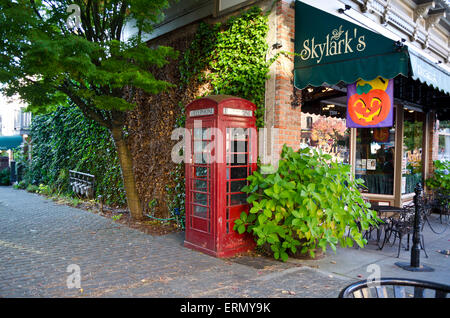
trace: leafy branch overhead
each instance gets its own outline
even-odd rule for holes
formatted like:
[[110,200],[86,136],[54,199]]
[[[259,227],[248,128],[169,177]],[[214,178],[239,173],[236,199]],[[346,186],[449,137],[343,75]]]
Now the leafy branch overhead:
[[[178,56],[177,52],[168,46],[150,47],[144,41],[144,36],[152,31],[153,25],[163,18],[162,10],[168,7],[168,0],[110,0],[106,1],[94,0],[0,0],[0,37],[4,45],[0,50],[0,82],[5,84],[1,90],[9,96],[18,94],[33,113],[44,113],[55,110],[59,106],[69,102],[79,108],[84,116],[107,128],[112,136],[119,160],[128,207],[133,218],[143,219],[143,210],[137,190],[133,168],[133,159],[126,138],[127,112],[135,107],[135,96],[140,91],[150,94],[157,94],[174,85],[156,78],[149,69],[162,67]],[[70,18],[75,7],[75,22]]]
[[[168,63],[170,58],[176,58],[177,54],[172,48],[164,47],[150,48],[141,41],[142,34],[151,32],[153,23],[162,18],[160,11],[168,5],[166,0],[116,1],[14,1],[0,0],[0,36],[5,46],[0,53],[0,81],[8,85],[3,89],[8,95],[19,94],[29,105],[29,110],[36,113],[45,112],[64,102],[67,97],[82,110],[85,115],[94,119],[104,126],[109,127],[113,121],[122,118],[113,112],[123,112],[134,108],[132,97],[124,98],[124,88],[130,87],[138,88],[150,94],[156,94],[173,85],[157,79],[148,71],[151,66],[160,67]],[[72,2],[80,7],[81,26],[70,30],[66,22],[70,14],[65,10]],[[135,35],[124,42],[123,25],[133,23],[137,28]]]

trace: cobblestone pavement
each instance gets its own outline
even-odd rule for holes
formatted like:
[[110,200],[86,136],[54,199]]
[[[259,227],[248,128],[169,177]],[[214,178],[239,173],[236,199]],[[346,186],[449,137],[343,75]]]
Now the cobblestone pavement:
[[[152,236],[116,223],[94,213],[58,204],[41,196],[6,187],[0,187],[0,297],[220,297],[336,297],[340,289],[350,282],[348,278],[341,278],[293,263],[283,263],[262,257],[244,257],[229,259],[218,259],[183,247],[183,233],[160,236]],[[67,287],[67,278],[73,273],[67,270],[70,264],[77,264],[81,271],[81,289]]]

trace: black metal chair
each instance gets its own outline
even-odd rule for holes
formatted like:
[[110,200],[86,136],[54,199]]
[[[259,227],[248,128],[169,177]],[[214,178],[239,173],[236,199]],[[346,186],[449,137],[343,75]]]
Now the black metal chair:
[[447,228],[450,224],[450,196],[448,195],[436,192],[424,196],[425,221],[427,221],[422,223],[421,231],[427,222],[432,231],[436,234],[442,234]]
[[[408,205],[403,207],[403,211],[395,218],[390,218],[390,222],[386,228],[385,226],[385,235],[383,241],[379,247],[381,250],[387,242],[393,247],[398,237],[399,241],[397,259],[400,255],[400,251],[402,246],[403,239],[406,235],[407,239],[406,246],[405,250],[409,250],[409,245],[411,236],[413,233],[414,225],[415,209],[415,205]],[[420,238],[420,247],[424,252],[426,257],[428,258],[425,248],[424,239],[423,235],[421,233]],[[420,223],[423,224],[423,209],[420,209],[419,216],[420,214]],[[389,242],[393,239],[391,243]]]
[[342,289],[338,297],[341,298],[446,298],[450,291],[450,286],[448,285],[425,281],[399,278],[382,278],[378,281],[370,281],[364,280],[353,283]]

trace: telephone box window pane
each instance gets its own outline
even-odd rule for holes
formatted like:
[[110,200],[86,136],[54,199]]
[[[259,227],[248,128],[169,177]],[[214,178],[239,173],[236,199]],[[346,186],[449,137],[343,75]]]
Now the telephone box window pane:
[[231,162],[229,162],[232,166],[241,165],[247,165],[248,163],[248,159],[247,161],[248,155],[249,154],[241,153],[239,154],[231,154],[230,157]]
[[227,178],[228,176],[228,171],[231,170],[231,175],[229,179],[246,179],[247,177],[247,167],[237,167],[235,168],[227,169]]
[[238,128],[227,128],[227,134],[226,138],[227,140],[227,144],[226,149],[227,153],[233,152],[237,152],[241,153],[243,152],[247,152],[248,143],[247,141],[249,137],[248,138],[249,131],[248,129]]
[[248,134],[248,129],[240,128],[227,128],[227,132],[229,137],[229,140],[244,140],[247,138]]
[[213,146],[209,144],[213,142],[211,141],[202,141],[198,140],[200,141],[194,141],[194,153],[200,153],[205,150],[208,145],[210,150],[212,147]]
[[[230,190],[231,193],[236,192],[242,192],[241,189],[248,184],[246,180],[241,180],[239,181],[231,181]],[[228,183],[230,183],[229,181]]]
[[232,143],[231,152],[247,152],[248,142],[244,140],[233,140]]
[[203,131],[206,129],[204,128],[194,128],[194,140],[202,140],[203,138]]
[[194,167],[195,171],[194,175],[196,176],[194,177],[207,177],[208,168],[206,167]]
[[203,218],[207,218],[208,207],[198,206],[194,205],[193,213],[194,211],[194,216]]
[[197,164],[205,164],[207,163],[206,160],[205,154],[201,153],[195,153],[194,156],[194,163]]
[[194,190],[197,191],[208,192],[207,185],[207,181],[205,180],[194,180]]
[[228,141],[235,140],[246,140],[249,134],[249,130],[248,129],[240,128],[227,128],[226,131],[227,135],[227,139]]
[[209,152],[195,152],[194,155],[194,163],[197,164],[207,164],[211,163],[211,156]]
[[194,198],[193,202],[196,204],[200,204],[203,205],[208,206],[207,194],[201,193],[194,193]]
[[246,198],[247,200],[247,194],[243,193],[238,193],[240,194],[234,194],[230,195],[231,199],[230,200],[230,206],[243,205],[247,204]]
[[210,140],[211,138],[211,129],[207,128],[194,128],[194,139],[195,141],[204,140]]

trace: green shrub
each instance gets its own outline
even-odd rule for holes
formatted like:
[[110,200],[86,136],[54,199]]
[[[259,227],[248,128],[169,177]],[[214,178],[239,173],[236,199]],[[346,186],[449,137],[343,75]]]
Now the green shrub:
[[10,169],[8,168],[6,168],[0,171],[0,185],[9,185],[11,184],[10,177]]
[[440,193],[444,195],[450,195],[450,161],[443,161],[435,160],[434,163],[435,168],[433,176],[427,179],[426,182],[427,187]]
[[35,185],[31,184],[30,184],[26,187],[26,191],[34,193],[38,193],[39,189],[39,187]]
[[15,190],[16,189],[26,189],[28,185],[29,184],[25,181],[23,180],[19,182],[13,186]]
[[39,184],[38,188],[37,193],[46,195],[48,196],[52,194],[53,192],[50,186],[49,185]]
[[358,188],[363,186],[364,180],[351,178],[351,166],[330,161],[332,156],[314,150],[304,149],[296,152],[285,145],[282,151],[278,170],[274,173],[264,175],[257,171],[252,175],[248,177],[249,184],[241,190],[249,195],[247,201],[252,205],[249,214],[242,212],[241,217],[235,221],[234,229],[241,234],[246,231],[254,235],[258,246],[269,244],[274,254],[275,259],[287,260],[289,251],[296,254],[298,247],[302,254],[310,253],[311,257],[315,257],[315,250],[320,247],[324,252],[329,245],[335,251],[338,244],[343,247],[353,246],[354,241],[362,248],[367,242],[362,236],[361,231],[378,222],[375,211],[370,210],[370,204],[365,202]]
[[59,107],[51,113],[33,116],[30,135],[33,143],[32,152],[32,162],[28,161],[27,155],[22,152],[18,156],[18,162],[25,167],[24,180],[28,183],[38,186],[41,184],[48,185],[48,189],[41,188],[41,191],[45,192],[71,195],[73,190],[69,187],[69,169],[75,170],[92,174],[96,176],[95,191],[96,195],[102,195],[105,204],[112,205],[126,206],[126,202],[118,156],[112,139],[107,129],[86,118],[76,106],[64,105]]

